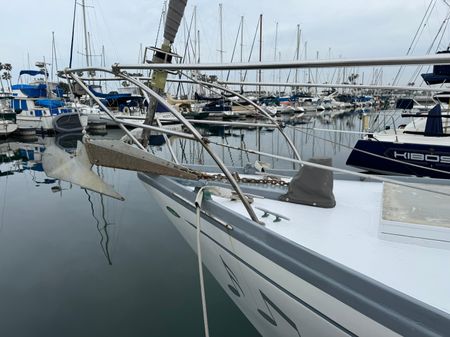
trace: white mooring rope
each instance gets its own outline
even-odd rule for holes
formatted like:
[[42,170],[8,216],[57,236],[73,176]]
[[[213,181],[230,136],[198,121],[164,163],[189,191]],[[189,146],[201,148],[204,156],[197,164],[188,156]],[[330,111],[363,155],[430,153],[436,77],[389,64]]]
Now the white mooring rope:
[[208,324],[207,309],[205,292],[203,272],[203,265],[201,251],[201,241],[200,243],[201,231],[200,223],[201,217],[200,218],[201,210],[201,206],[203,198],[203,193],[206,186],[201,187],[196,196],[195,202],[196,210],[196,215],[197,237],[197,248],[198,264],[200,284],[201,295],[203,315],[204,327],[205,333],[205,337],[209,337],[209,329]]

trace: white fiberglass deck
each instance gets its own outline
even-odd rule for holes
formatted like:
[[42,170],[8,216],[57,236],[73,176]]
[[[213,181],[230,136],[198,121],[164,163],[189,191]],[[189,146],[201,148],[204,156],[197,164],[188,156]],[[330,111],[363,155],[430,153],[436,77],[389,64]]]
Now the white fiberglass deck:
[[378,133],[374,134],[374,138],[379,141],[384,142],[391,142],[400,144],[404,143],[409,144],[431,145],[446,146],[450,146],[450,136],[442,137],[426,137],[422,135],[418,134],[414,134],[402,133],[395,134],[394,131],[389,130],[389,132],[384,133]]
[[[391,241],[382,238],[379,233],[379,227],[381,215],[383,185],[381,183],[335,180],[334,193],[337,204],[335,208],[327,209],[313,207],[267,199],[256,199],[252,205],[260,220],[264,221],[267,228],[330,259],[439,309],[450,314],[450,249],[429,247],[416,244]],[[247,214],[240,201],[234,201],[214,196],[213,199],[222,205],[242,214]],[[263,217],[264,212],[256,208],[268,209],[291,219],[273,223],[275,216]],[[445,196],[448,200],[450,206],[450,197]]]

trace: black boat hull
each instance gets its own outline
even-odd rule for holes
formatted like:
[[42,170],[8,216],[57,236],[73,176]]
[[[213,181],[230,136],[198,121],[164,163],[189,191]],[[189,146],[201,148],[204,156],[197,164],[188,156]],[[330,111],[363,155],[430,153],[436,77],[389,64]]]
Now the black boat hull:
[[[358,141],[348,158],[346,164],[373,172],[382,173],[423,176],[448,179],[450,178],[450,146],[441,146],[421,144],[412,144],[378,141],[371,139],[366,139]],[[448,173],[435,171],[437,170],[449,172]]]

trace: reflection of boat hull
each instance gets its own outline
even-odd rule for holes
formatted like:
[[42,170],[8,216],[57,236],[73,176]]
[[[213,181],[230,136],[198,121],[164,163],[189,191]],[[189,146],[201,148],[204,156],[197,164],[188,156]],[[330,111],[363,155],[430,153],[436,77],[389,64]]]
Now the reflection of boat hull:
[[[76,132],[82,130],[82,126],[86,126],[88,117],[84,115],[79,117],[78,113],[63,113],[58,115],[52,116],[37,116],[17,115],[17,123],[20,129],[35,129],[42,132]],[[60,120],[60,123],[57,121]]]
[[[149,140],[149,145],[154,146],[161,146],[165,144],[166,142],[164,135],[160,134],[158,135],[150,135]],[[169,135],[166,137],[170,137]]]
[[63,133],[65,134],[60,134],[56,135],[55,140],[55,144],[60,148],[65,150],[69,152],[74,152],[77,147],[77,143],[82,141],[83,137],[83,133]]
[[[397,335],[392,329],[400,331],[392,320],[397,321],[396,311],[401,307],[408,308],[408,315],[415,316],[416,311],[426,316],[428,315],[417,301],[412,301],[403,295],[358,273],[274,233],[238,214],[230,212],[219,204],[204,199],[202,207],[201,224],[201,242],[203,263],[228,295],[263,336],[344,336],[353,335],[392,336]],[[171,179],[166,177],[138,174],[139,178],[192,249],[196,252],[196,241],[195,192],[181,187]],[[405,324],[411,333],[410,321],[406,320],[398,324]]]
[[[392,173],[408,175],[425,176],[436,178],[450,178],[450,174],[440,173],[426,168],[432,168],[450,172],[450,147],[446,146],[431,144],[423,144],[387,141],[380,141],[368,139],[359,140],[347,160],[346,164],[379,173]],[[423,166],[424,168],[416,166],[402,164],[402,162]],[[395,161],[388,159],[395,159]]]
[[[166,140],[163,134],[159,132],[155,132],[153,130],[150,134],[149,141],[149,145],[156,146],[161,146],[165,144]],[[169,125],[164,125],[163,128],[168,130],[173,131],[181,132],[183,129],[182,124],[173,124]],[[167,139],[171,137],[171,135],[166,135]]]
[[7,136],[16,131],[18,127],[17,124],[11,122],[6,120],[4,121],[0,120],[0,137],[4,137]]

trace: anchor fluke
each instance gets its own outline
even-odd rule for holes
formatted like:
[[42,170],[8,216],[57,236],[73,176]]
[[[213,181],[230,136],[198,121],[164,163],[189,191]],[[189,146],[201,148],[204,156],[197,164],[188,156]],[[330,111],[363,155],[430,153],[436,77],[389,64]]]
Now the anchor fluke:
[[84,144],[90,161],[92,164],[114,168],[129,170],[133,171],[142,172],[175,177],[192,180],[199,180],[199,173],[155,156],[150,153],[142,151],[132,146],[119,141],[109,140],[86,140]]
[[91,170],[92,165],[86,152],[85,146],[81,142],[77,142],[77,149],[75,154],[70,154],[55,145],[51,145],[47,147],[43,155],[42,162],[43,168],[47,176],[52,178],[59,179],[70,182],[79,186],[120,200],[125,200],[122,196],[113,189],[113,187],[107,184],[97,175]]

